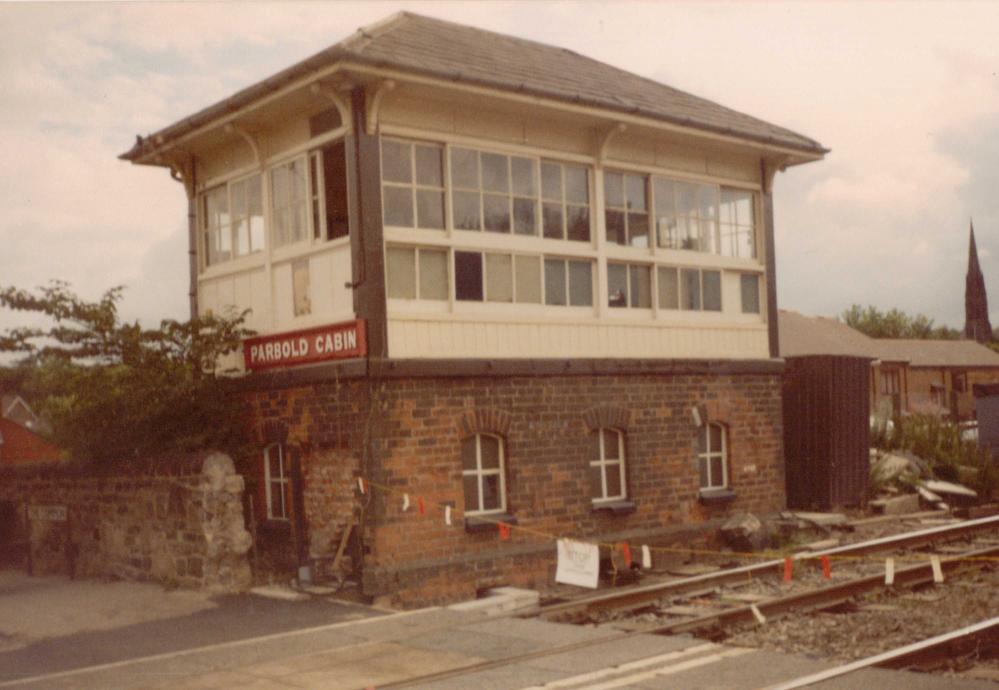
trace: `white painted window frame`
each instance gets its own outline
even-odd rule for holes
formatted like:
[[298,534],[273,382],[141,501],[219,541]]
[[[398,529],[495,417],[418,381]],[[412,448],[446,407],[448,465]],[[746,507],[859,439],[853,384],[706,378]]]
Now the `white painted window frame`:
[[[626,463],[624,437],[624,432],[611,428],[601,428],[596,431],[598,438],[598,458],[590,460],[589,464],[591,468],[599,468],[601,476],[601,496],[591,498],[594,504],[623,500],[627,500],[626,469]],[[619,474],[621,491],[619,495],[608,495],[607,473],[616,465]],[[616,435],[618,447],[618,459],[605,458],[604,438],[607,433]]]
[[[201,257],[200,265],[203,271],[209,267],[224,266],[238,261],[243,258],[264,252],[267,247],[267,211],[264,188],[265,184],[264,175],[261,171],[253,171],[209,187],[198,194],[199,235],[199,253]],[[261,201],[261,209],[264,220],[264,246],[259,249],[250,251],[245,254],[237,254],[238,239],[236,235],[235,216],[233,209],[233,186],[247,182],[255,176],[259,178]],[[228,225],[229,240],[231,249],[229,258],[213,262],[210,261],[209,217],[207,211],[207,199],[209,195],[222,189],[225,188],[229,220]]]
[[[277,521],[290,521],[290,508],[285,501],[286,496],[285,487],[290,484],[290,477],[287,472],[284,450],[282,444],[277,443],[265,447],[263,454],[267,519]],[[280,476],[272,477],[270,467],[271,453],[277,453]],[[277,500],[274,495],[274,484],[279,487]],[[280,507],[280,515],[275,510],[275,499]]]
[[[702,492],[729,488],[729,477],[727,447],[727,428],[722,424],[715,422],[709,422],[700,428],[698,433],[704,435],[704,452],[698,452],[699,469],[702,464],[706,468],[707,484],[699,486]],[[711,471],[711,460],[721,458],[722,475],[720,484],[716,482]],[[720,430],[721,444],[721,449],[713,449],[711,445],[711,428],[716,428]]]
[[[505,513],[507,509],[507,502],[505,480],[505,440],[498,435],[485,433],[478,433],[464,439],[463,442],[474,438],[476,457],[476,467],[472,469],[463,469],[462,474],[464,487],[464,477],[473,476],[477,477],[477,503],[479,507],[477,510],[465,511],[466,516],[488,515]],[[499,475],[500,508],[487,510],[483,508],[484,495],[483,486],[484,477]],[[498,440],[499,462],[499,468],[483,469],[482,464],[481,439],[485,436]]]

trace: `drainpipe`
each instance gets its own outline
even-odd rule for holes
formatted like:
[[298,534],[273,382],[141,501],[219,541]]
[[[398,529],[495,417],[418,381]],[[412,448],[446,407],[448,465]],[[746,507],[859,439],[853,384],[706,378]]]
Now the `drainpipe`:
[[195,319],[198,314],[197,289],[197,276],[198,272],[197,255],[197,205],[195,178],[195,166],[193,156],[189,162],[189,174],[185,176],[183,170],[171,165],[170,171],[171,177],[184,185],[187,199],[189,285],[189,303],[190,319]]

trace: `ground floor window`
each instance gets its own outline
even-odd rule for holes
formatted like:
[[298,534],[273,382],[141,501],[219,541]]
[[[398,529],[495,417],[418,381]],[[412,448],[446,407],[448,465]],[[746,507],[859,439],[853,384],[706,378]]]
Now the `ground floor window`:
[[614,429],[602,428],[591,432],[590,465],[591,496],[594,502],[610,500],[620,500],[626,498],[624,434]]
[[726,428],[719,423],[710,423],[703,426],[699,431],[697,445],[697,451],[701,490],[722,489],[728,487],[727,452]]
[[506,512],[504,467],[504,450],[502,438],[486,434],[477,434],[462,441],[461,454],[465,504],[465,514],[470,515]]
[[264,466],[267,513],[268,520],[288,520],[290,515],[291,497],[291,487],[289,467],[285,453],[281,444],[273,444],[264,449]]

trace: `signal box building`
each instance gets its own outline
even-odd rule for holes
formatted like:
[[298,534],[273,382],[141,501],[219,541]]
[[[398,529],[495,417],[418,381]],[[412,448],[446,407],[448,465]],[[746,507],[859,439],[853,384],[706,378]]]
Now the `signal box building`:
[[414,604],[459,599],[492,585],[550,583],[555,551],[550,535],[652,544],[682,540],[690,524],[711,525],[733,511],[775,512],[785,504],[771,188],[777,171],[822,158],[826,150],[810,138],[563,49],[402,12],[242,91],[138,141],[122,158],[137,164],[163,166],[185,185],[190,202],[191,309],[198,314],[249,309],[249,325],[259,333],[228,366],[238,377],[258,451],[242,461],[254,484],[259,540],[283,545],[300,561],[334,551],[345,524],[358,521],[363,591]]

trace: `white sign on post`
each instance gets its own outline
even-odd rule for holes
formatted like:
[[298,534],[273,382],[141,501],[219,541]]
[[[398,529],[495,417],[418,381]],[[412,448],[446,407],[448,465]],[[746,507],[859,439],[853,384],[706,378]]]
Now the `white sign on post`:
[[600,562],[598,545],[566,539],[560,539],[557,543],[557,567],[555,579],[557,582],[595,589],[598,585],[599,569]]

